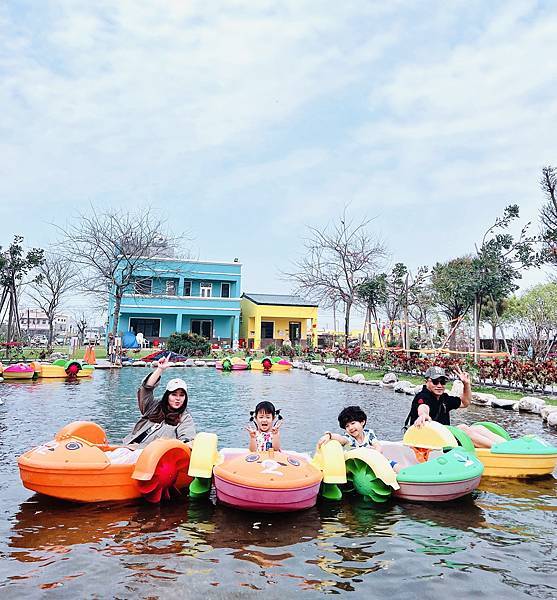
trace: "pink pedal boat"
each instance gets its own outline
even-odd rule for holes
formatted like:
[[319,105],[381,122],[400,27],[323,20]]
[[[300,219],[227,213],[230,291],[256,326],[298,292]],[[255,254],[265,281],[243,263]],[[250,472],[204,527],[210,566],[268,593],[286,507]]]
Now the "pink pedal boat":
[[243,451],[232,453],[223,452],[224,461],[213,468],[214,482],[218,500],[223,503],[240,509],[265,512],[281,512],[301,510],[315,505],[323,476],[321,471],[314,466],[302,455],[296,453],[271,451],[257,452]]
[[4,368],[2,373],[2,377],[6,380],[24,379],[28,380],[32,379],[35,373],[34,367],[23,363],[17,363]]
[[215,366],[216,369],[226,371],[247,370],[248,366],[247,362],[237,357],[233,357],[232,359],[226,358],[221,361],[216,361]]

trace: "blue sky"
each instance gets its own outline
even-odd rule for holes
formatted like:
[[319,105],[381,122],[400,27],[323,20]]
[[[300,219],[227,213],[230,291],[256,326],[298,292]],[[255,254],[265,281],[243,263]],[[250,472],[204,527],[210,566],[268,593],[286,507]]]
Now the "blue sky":
[[[305,2],[301,0],[205,2],[187,1],[8,1],[0,6],[0,217],[3,223],[0,244],[7,245],[14,233],[23,234],[29,245],[46,247],[59,236],[51,223],[63,224],[86,207],[155,208],[198,258],[242,261],[245,291],[289,293],[290,287],[279,275],[302,253],[307,224],[323,228],[348,205],[352,218],[374,217],[371,229],[387,243],[394,261],[403,261],[413,268],[470,252],[484,231],[508,203],[519,203],[524,222],[535,219],[543,199],[538,183],[542,166],[556,164],[557,72],[557,2],[478,1],[381,1]],[[527,284],[546,278],[543,272],[527,275]]]

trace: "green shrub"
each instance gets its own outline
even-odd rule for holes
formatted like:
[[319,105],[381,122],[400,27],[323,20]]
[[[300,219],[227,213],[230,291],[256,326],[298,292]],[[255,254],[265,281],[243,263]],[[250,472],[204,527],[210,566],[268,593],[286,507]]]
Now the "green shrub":
[[174,333],[169,336],[166,345],[167,349],[176,353],[181,354],[187,357],[196,357],[209,355],[210,351],[210,344],[207,339],[197,334],[191,333]]
[[269,344],[265,349],[266,353],[270,356],[273,356],[277,354],[277,346],[274,344]]

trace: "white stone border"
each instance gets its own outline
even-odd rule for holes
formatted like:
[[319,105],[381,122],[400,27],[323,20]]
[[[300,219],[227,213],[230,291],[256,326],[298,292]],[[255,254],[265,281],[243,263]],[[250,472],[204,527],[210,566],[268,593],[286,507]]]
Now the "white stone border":
[[[312,374],[325,376],[329,379],[343,382],[387,388],[391,389],[395,392],[413,396],[422,389],[422,384],[415,385],[409,381],[399,381],[396,373],[390,372],[385,374],[382,381],[366,380],[363,374],[357,374],[351,377],[341,372],[337,368],[318,365],[303,361],[294,361],[292,367],[309,371]],[[472,392],[472,403],[481,406],[491,406],[495,408],[508,409],[515,411],[539,415],[549,426],[557,428],[557,406],[547,405],[544,399],[531,396],[524,396],[518,401],[499,399],[494,394]],[[462,393],[462,384],[458,381],[453,383],[452,393],[460,397]]]

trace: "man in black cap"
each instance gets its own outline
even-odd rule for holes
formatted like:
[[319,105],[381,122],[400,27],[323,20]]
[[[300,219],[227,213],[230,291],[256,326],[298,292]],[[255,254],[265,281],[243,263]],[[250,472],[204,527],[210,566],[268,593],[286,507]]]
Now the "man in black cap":
[[445,425],[450,425],[450,410],[469,407],[471,400],[471,390],[470,377],[458,367],[453,368],[455,373],[463,384],[464,388],[462,398],[448,395],[445,391],[447,380],[445,369],[438,366],[428,367],[425,374],[426,382],[421,391],[414,397],[409,414],[405,423],[405,427],[414,424],[419,427],[428,421],[433,420]]

